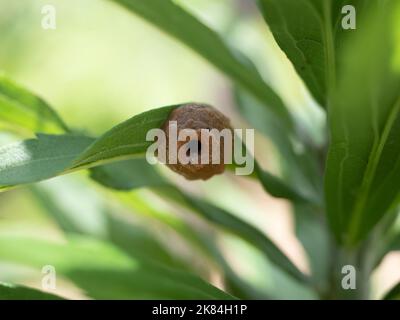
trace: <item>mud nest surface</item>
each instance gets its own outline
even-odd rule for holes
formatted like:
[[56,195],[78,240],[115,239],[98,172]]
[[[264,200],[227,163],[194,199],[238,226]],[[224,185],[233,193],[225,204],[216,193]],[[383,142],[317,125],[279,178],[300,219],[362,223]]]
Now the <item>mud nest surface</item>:
[[188,137],[185,141],[177,141],[177,151],[186,143],[197,144],[197,148],[201,153],[201,129],[216,129],[220,131],[224,129],[231,129],[230,120],[220,112],[211,106],[203,104],[192,103],[181,106],[173,110],[169,116],[168,120],[164,124],[162,128],[166,135],[166,165],[175,172],[183,176],[189,180],[206,180],[215,175],[223,173],[225,168],[224,159],[224,139],[220,139],[219,150],[220,159],[219,163],[212,163],[211,153],[211,142],[208,152],[209,164],[200,163],[194,163],[191,161],[187,164],[181,163],[178,156],[177,164],[169,163],[169,145],[170,135],[169,129],[172,120],[177,122],[177,131],[178,135],[183,129],[193,129],[197,134],[197,138]]

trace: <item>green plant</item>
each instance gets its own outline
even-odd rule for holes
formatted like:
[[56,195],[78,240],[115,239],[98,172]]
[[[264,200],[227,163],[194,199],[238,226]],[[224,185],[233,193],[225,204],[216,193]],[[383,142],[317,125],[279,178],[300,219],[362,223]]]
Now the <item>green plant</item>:
[[[250,244],[286,275],[321,299],[352,298],[368,298],[371,273],[390,250],[398,249],[400,235],[393,226],[398,212],[400,135],[400,2],[395,0],[378,1],[372,0],[258,0],[259,7],[276,40],[321,108],[327,115],[327,139],[317,143],[281,98],[263,79],[250,60],[229,47],[220,36],[170,0],[113,0],[187,45],[229,77],[236,86],[235,96],[240,114],[253,126],[271,139],[279,152],[284,171],[280,178],[264,170],[256,161],[254,174],[248,179],[257,179],[269,194],[289,201],[296,216],[296,230],[310,261],[311,275],[302,273],[269,238],[255,227],[199,197],[178,188],[145,161],[144,154],[150,143],[145,140],[148,130],[161,127],[176,106],[161,107],[138,115],[116,126],[96,139],[86,135],[66,124],[46,102],[4,77],[0,78],[0,122],[14,133],[38,131],[36,138],[0,147],[0,187],[4,191],[80,170],[90,170],[90,177],[104,187],[126,192],[112,195],[142,214],[151,216],[166,228],[171,228],[223,274],[227,293],[215,288],[187,269],[188,265],[167,253],[154,238],[105,212],[99,213],[98,219],[106,221],[107,237],[92,233],[91,225],[74,219],[69,212],[48,199],[51,191],[33,187],[32,191],[49,206],[55,220],[70,238],[66,245],[0,235],[0,259],[38,268],[51,262],[59,273],[72,281],[92,298],[267,298],[236,275],[212,238],[203,234],[183,220],[156,212],[142,200],[129,193],[132,189],[149,188],[160,197],[194,213],[217,228],[218,232],[228,231]],[[344,30],[341,25],[341,7],[350,3],[357,9],[357,30]],[[357,271],[357,290],[345,290],[341,287],[342,269],[346,265],[353,265]],[[40,294],[25,288],[0,286],[0,297],[36,297]],[[386,297],[393,298],[400,296],[398,285]],[[83,193],[83,202],[94,196]]]

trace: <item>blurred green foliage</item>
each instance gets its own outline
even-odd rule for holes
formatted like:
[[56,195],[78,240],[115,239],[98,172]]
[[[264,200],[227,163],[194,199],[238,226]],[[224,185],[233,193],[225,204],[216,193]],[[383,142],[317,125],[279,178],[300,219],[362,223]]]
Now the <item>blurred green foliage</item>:
[[[368,211],[368,192],[380,189],[380,176],[391,176],[390,158],[395,161],[398,103],[389,104],[398,98],[398,46],[391,46],[398,37],[395,13],[400,12],[392,0],[387,0],[385,15],[375,18],[352,38],[340,29],[338,10],[344,1],[301,0],[259,0],[260,11],[252,0],[198,0],[184,1],[150,0],[145,3],[138,0],[52,0],[57,12],[57,30],[43,30],[40,25],[44,0],[0,1],[0,69],[5,73],[0,82],[0,144],[0,187],[10,189],[0,194],[0,281],[40,288],[43,265],[54,265],[58,273],[56,296],[71,298],[120,299],[141,298],[201,298],[230,299],[237,298],[308,299],[347,297],[338,286],[341,264],[355,263],[368,285],[372,271],[389,251],[398,250],[399,228],[393,222],[397,217],[395,174],[388,185],[394,188],[370,202],[376,213]],[[240,178],[228,173],[206,182],[187,182],[162,168],[151,168],[142,159],[114,162],[124,157],[142,154],[144,149],[129,147],[130,133],[139,144],[148,128],[160,126],[168,115],[169,107],[189,101],[206,101],[226,113],[238,127],[253,127],[258,130],[255,156],[257,160],[254,178]],[[25,287],[0,284],[0,298],[54,298]],[[44,180],[64,173],[94,166],[88,173],[82,171],[33,185],[12,189],[17,185]],[[377,54],[360,60],[359,55],[372,45]],[[391,90],[383,108],[375,108],[389,86]],[[12,145],[7,142],[34,137],[35,132],[58,135],[44,135]],[[128,11],[137,14],[167,32],[167,36]],[[365,90],[362,80],[367,78],[374,100]],[[324,198],[325,158],[329,147],[329,154]],[[351,159],[345,175],[339,166]],[[370,0],[362,0],[363,10],[372,7]],[[398,297],[398,287],[394,287],[388,298]],[[347,220],[345,205],[354,210]],[[375,166],[363,167],[373,157]],[[344,145],[355,154],[342,153]],[[373,65],[368,79],[363,73]],[[370,291],[363,287],[359,297]],[[393,121],[386,126],[388,113]],[[335,143],[329,146],[328,133]],[[378,24],[383,16],[386,24]]]

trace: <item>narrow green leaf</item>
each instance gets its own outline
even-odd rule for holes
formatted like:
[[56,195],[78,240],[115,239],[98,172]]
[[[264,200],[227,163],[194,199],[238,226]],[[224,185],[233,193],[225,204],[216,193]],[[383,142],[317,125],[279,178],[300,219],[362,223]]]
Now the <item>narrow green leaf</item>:
[[156,168],[152,166],[143,158],[121,161],[97,167],[91,169],[91,178],[104,186],[117,190],[130,190],[143,187],[158,187],[167,184],[167,181],[154,169]]
[[69,130],[66,125],[52,108],[42,99],[36,96],[7,78],[4,75],[0,74],[0,122],[12,126],[35,132],[54,133],[68,132]]
[[52,294],[44,292],[31,288],[23,286],[5,283],[0,283],[0,300],[63,300],[62,298]]
[[288,111],[281,99],[262,79],[259,74],[242,62],[234,52],[226,45],[218,34],[203,24],[197,19],[170,0],[111,0],[122,5],[128,9],[182,42],[202,56],[232,79],[251,93],[265,104],[290,131],[292,128],[292,121]]
[[144,225],[131,222],[130,220],[118,215],[114,215],[106,205],[103,199],[95,192],[87,186],[75,180],[65,178],[61,181],[50,181],[31,188],[33,194],[45,210],[45,211],[60,227],[67,234],[89,235],[97,239],[106,240],[118,247],[130,255],[137,256],[141,255],[150,259],[171,267],[178,268],[184,268],[183,263],[174,258],[159,241],[157,237]]
[[400,251],[400,234],[396,234],[398,235],[394,236],[390,243],[388,247],[388,251]]
[[75,170],[92,167],[114,161],[144,156],[148,146],[153,142],[146,141],[146,133],[153,128],[159,128],[166,120],[171,110],[177,106],[171,106],[153,110],[140,114],[113,128],[98,139],[75,135],[47,135],[39,134],[37,138],[14,144],[4,146],[0,148],[0,187],[5,187],[36,182],[43,180]]
[[4,236],[0,236],[0,260],[6,261],[41,269],[43,265],[53,265],[58,275],[64,276],[71,280],[86,292],[91,297],[97,299],[233,299],[233,297],[209,284],[192,274],[167,268],[138,257],[134,259],[126,255],[112,246],[98,241],[90,240],[80,237],[71,238],[66,244],[58,244],[36,239]]
[[384,295],[383,300],[400,300],[400,283],[398,283]]
[[5,187],[36,182],[47,179],[62,174],[72,167],[73,161],[95,140],[89,137],[69,135],[45,135],[41,134],[35,139],[26,140],[22,142],[4,146],[0,148],[0,186]]
[[[16,144],[0,147],[0,188],[4,190],[13,186],[41,181],[77,169],[94,167],[106,163],[143,156],[151,142],[146,141],[146,134],[151,129],[161,127],[168,117],[171,111],[180,105],[175,105],[152,110],[138,115],[116,126],[97,139],[76,135],[67,135],[59,136],[38,134],[37,139],[27,140]],[[159,186],[165,184],[164,180],[141,159],[135,159],[110,164],[92,169],[91,174],[93,179],[105,185],[115,189],[126,190],[141,186],[144,182],[148,186]],[[0,92],[16,103],[9,110],[12,115],[22,106],[27,114],[31,115],[34,110],[36,117],[46,120],[67,132],[67,127],[52,109],[42,100],[4,78],[0,78]],[[266,190],[274,196],[295,200],[303,198],[277,178],[262,170],[256,164],[256,173]],[[185,19],[193,19],[181,9],[176,10],[182,10]],[[25,126],[27,129],[32,122],[31,118]],[[137,169],[134,171],[130,171],[131,166]],[[168,6],[175,7],[171,2]]]
[[307,255],[311,271],[311,278],[316,289],[320,292],[326,292],[327,288],[329,288],[329,277],[331,254],[331,246],[328,227],[324,216],[313,207],[306,204],[295,203],[293,206],[293,210],[295,222],[295,230],[296,236],[302,245]]
[[392,251],[400,250],[400,235],[398,227],[397,218],[398,218],[399,208],[395,207],[391,212],[387,213],[374,229],[369,236],[370,245],[368,246],[371,252],[370,256],[371,264],[373,265],[372,269],[377,269],[384,259],[386,255]]
[[299,192],[295,190],[282,181],[281,179],[262,169],[259,164],[255,160],[255,174],[260,181],[264,189],[271,195],[278,198],[282,198],[298,202],[306,202],[313,201],[308,199]]
[[150,129],[160,128],[167,119],[172,110],[180,105],[164,107],[139,114],[128,120],[114,127],[99,138],[81,155],[74,161],[73,167],[76,168],[92,165],[96,163],[105,162],[116,159],[122,160],[125,158],[131,158],[134,156],[143,156],[148,148],[153,142],[146,140],[146,135]]
[[[133,160],[117,162],[92,169],[91,177],[98,182],[107,187],[119,190],[130,190],[142,187],[157,187],[168,186],[169,182],[164,177],[157,173],[154,167],[150,165],[143,159],[135,159]],[[294,201],[306,202],[311,201],[307,197],[296,191],[289,186],[282,180],[278,177],[273,175],[262,169],[256,161],[255,162],[254,176],[258,178],[266,191],[271,195],[278,198],[282,198]]]
[[[165,185],[165,179],[161,178],[156,172],[143,158],[147,149],[153,142],[146,140],[146,135],[149,130],[155,128],[160,128],[167,119],[172,109],[180,105],[175,105],[152,110],[138,115],[116,126],[97,139],[79,135],[49,135],[39,134],[36,139],[27,140],[22,142],[0,147],[0,188],[4,188],[41,181],[76,170],[91,168],[102,165],[108,164],[92,171],[92,177],[103,185],[122,190],[126,190],[144,185],[153,186]],[[306,201],[304,197],[288,186],[278,178],[261,169],[256,162],[255,173],[259,178],[266,190],[274,196],[293,200]]]
[[[290,135],[276,120],[273,114],[263,107],[254,99],[240,90],[235,90],[234,95],[241,115],[256,129],[261,133],[265,135],[273,142],[275,147],[279,153],[278,157],[283,178],[281,184],[285,183],[291,185],[284,188],[287,189],[293,189],[288,193],[293,194],[295,193],[302,194],[304,198],[313,199],[314,202],[322,202],[323,195],[322,194],[323,184],[317,162],[311,148],[304,143],[304,139]],[[295,151],[294,145],[301,145],[304,151]],[[259,178],[265,175],[260,172]],[[260,168],[257,164],[256,171]],[[296,200],[294,198],[289,199]]]
[[[211,268],[218,267],[225,279],[228,288],[233,290],[227,290],[232,294],[240,299],[249,299],[260,298],[248,284],[243,281],[230,266],[221,252],[217,242],[217,238],[218,230],[210,230],[205,233],[203,228],[197,228],[181,217],[179,217],[172,213],[156,210],[144,199],[138,194],[132,193],[120,193],[110,192],[109,195],[115,197],[121,202],[137,214],[143,215],[148,218],[154,219],[157,223],[161,223],[165,227],[179,234],[192,248],[192,254],[199,255],[200,253],[202,261],[209,261],[206,266],[211,266]],[[159,196],[164,196],[160,192]],[[170,198],[165,197],[165,201]]]
[[[92,146],[96,147],[102,143],[92,143],[93,139],[85,137],[82,141],[79,136],[50,136],[40,135],[38,140],[29,140],[21,144],[13,145],[4,151],[0,153],[9,162],[4,161],[4,167],[0,167],[0,184],[7,186],[38,181],[66,172],[70,169],[70,165],[80,152],[86,149],[85,154],[90,153]],[[204,203],[192,199],[187,195],[186,201],[202,214],[206,219],[219,225],[244,238],[261,250],[275,263],[297,279],[304,281],[304,277],[301,273],[271,241],[258,231],[237,218],[222,210]],[[105,180],[104,176],[98,181],[106,185],[122,189],[149,185],[153,187],[166,185],[150,165],[138,159],[130,162],[119,162],[123,166],[106,167],[107,170],[118,169],[118,174],[114,176],[113,171],[109,171]],[[260,176],[264,186],[276,196],[292,198],[298,200],[304,200],[284,185],[276,178],[258,168],[257,172]],[[140,179],[132,184],[127,183],[126,177],[135,177],[138,170]],[[123,131],[122,138],[117,141],[122,145],[126,142],[125,137],[130,135]],[[110,160],[97,155],[96,161],[103,160]],[[119,160],[118,153],[111,154]],[[72,154],[64,154],[69,150]],[[115,130],[119,134],[121,130]],[[130,126],[128,121],[125,125]],[[112,144],[111,138],[108,142]]]
[[208,221],[240,237],[256,247],[273,263],[282,270],[297,280],[304,283],[308,283],[308,279],[286,256],[269,238],[260,231],[249,224],[243,221],[226,211],[204,201],[181,191],[172,185],[169,189],[164,189],[158,190],[163,194],[168,197],[183,204],[196,211],[197,213]]
[[[153,184],[150,178],[149,183],[157,193],[161,196],[179,203],[195,211],[208,221],[221,227],[237,235],[255,246],[259,249],[274,263],[296,279],[304,282],[307,279],[274,244],[263,234],[258,230],[231,214],[202,200],[195,198],[181,191],[174,186],[164,180],[160,175],[158,181],[165,181],[160,185]],[[273,190],[275,190],[274,195],[283,197],[290,196],[299,201],[304,202],[304,198],[293,192],[280,183],[278,179],[273,176],[268,175],[267,179],[263,178],[264,185],[274,182]],[[121,189],[126,185],[123,178],[121,182],[111,171],[105,186],[116,186],[116,189]],[[134,173],[142,166],[136,167],[133,162],[128,164],[124,169]],[[151,176],[158,175],[157,171],[152,171]],[[147,164],[150,168],[145,169],[147,173],[153,168]],[[146,179],[144,179],[142,187],[146,186]],[[263,172],[264,176],[268,173]],[[97,181],[102,183],[103,181]]]
[[365,8],[365,14],[358,17],[358,30],[353,30],[340,55],[337,87],[333,93],[329,111],[331,142],[328,156],[325,181],[325,188],[328,216],[332,227],[338,240],[353,245],[365,237],[368,233],[396,202],[400,189],[400,143],[398,138],[400,134],[400,69],[396,63],[400,54],[399,45],[400,41],[399,32],[400,2],[393,0],[380,3],[371,0]]

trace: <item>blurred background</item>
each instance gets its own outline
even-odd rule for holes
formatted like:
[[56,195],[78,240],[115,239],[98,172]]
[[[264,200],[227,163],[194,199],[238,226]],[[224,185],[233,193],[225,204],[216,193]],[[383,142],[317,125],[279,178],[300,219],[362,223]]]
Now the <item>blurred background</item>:
[[[232,84],[219,72],[200,57],[176,41],[114,3],[104,0],[0,0],[0,71],[48,101],[69,125],[92,135],[98,135],[131,116],[161,106],[193,101],[211,104],[229,116],[236,128],[250,127],[239,115],[232,94]],[[148,250],[163,251],[187,265],[215,285],[224,288],[220,273],[207,259],[189,245],[172,229],[159,222],[165,220],[186,223],[206,234],[213,235],[227,260],[236,273],[267,297],[316,299],[313,292],[289,279],[261,257],[259,253],[237,238],[215,230],[188,211],[165,202],[150,191],[143,189],[127,193],[112,192],[90,181],[86,173],[81,172],[0,194],[0,235],[16,235],[31,236],[65,242],[65,236],[54,218],[61,212],[69,216],[76,229],[97,238],[106,239],[113,235],[103,221],[115,216],[137,233],[137,239],[124,244],[132,250],[141,250],[141,242]],[[251,58],[266,79],[284,99],[316,141],[324,141],[324,117],[307,92],[288,61],[275,43],[267,27],[251,0],[182,0],[177,2],[226,38],[234,46]],[[262,230],[305,272],[310,272],[309,261],[294,234],[294,220],[289,206],[285,201],[270,198],[257,182],[227,173],[205,182],[187,182],[164,168],[159,169],[178,184],[239,216]],[[42,274],[40,270],[23,267],[2,261],[0,255],[0,281],[18,283],[40,288]],[[400,279],[400,254],[393,253],[386,258],[374,275],[374,297],[379,295]],[[280,173],[280,164],[273,146],[264,136],[256,135],[256,155],[264,166],[274,173]],[[55,5],[57,16],[57,30],[43,30],[41,8],[48,4]],[[85,298],[84,293],[62,277],[57,283],[57,293],[70,298]],[[0,133],[0,145],[18,139],[10,134]]]

